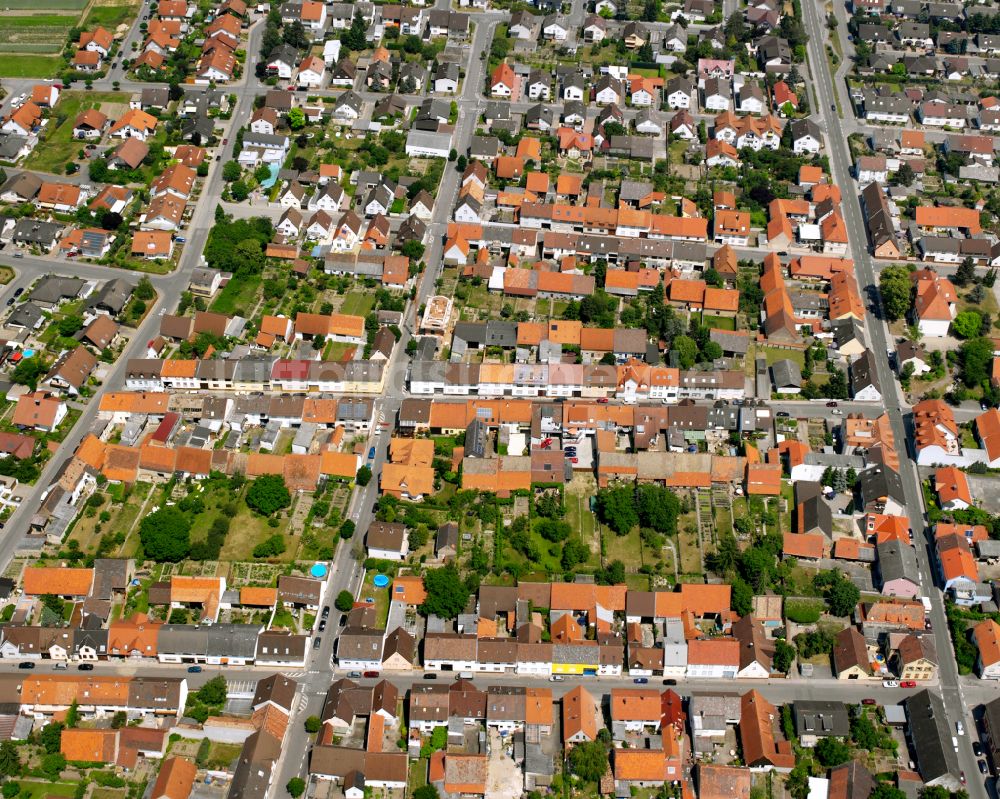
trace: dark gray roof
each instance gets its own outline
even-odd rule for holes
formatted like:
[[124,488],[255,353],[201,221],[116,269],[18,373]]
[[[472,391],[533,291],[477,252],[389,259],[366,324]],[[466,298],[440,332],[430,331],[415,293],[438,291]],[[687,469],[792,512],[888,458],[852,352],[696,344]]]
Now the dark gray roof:
[[882,584],[899,579],[905,579],[916,585],[920,585],[920,577],[915,552],[912,546],[896,540],[877,545],[878,564]]
[[84,281],[78,278],[47,275],[36,286],[30,293],[29,298],[33,301],[48,303],[55,303],[77,297],[84,286]]
[[719,329],[710,329],[710,340],[720,345],[725,353],[731,353],[744,355],[748,352],[749,338],[747,335],[740,335],[736,333]]
[[31,218],[22,218],[16,223],[13,233],[13,240],[17,242],[24,242],[30,244],[50,245],[63,230],[63,225],[59,223],[36,220]]
[[793,706],[796,729],[799,736],[806,735],[812,735],[818,737],[847,737],[850,731],[849,724],[849,718],[846,706],[840,702],[811,700],[796,700]]
[[457,548],[459,531],[458,524],[454,522],[448,522],[439,527],[436,535],[435,546],[436,552],[445,547]]
[[859,490],[863,506],[876,501],[882,497],[890,497],[900,503],[905,504],[902,481],[898,473],[890,468],[883,466],[879,466],[862,471],[859,477]]
[[853,317],[847,317],[831,321],[831,328],[833,335],[835,344],[838,349],[855,340],[864,342],[863,334],[864,329],[861,323]]
[[132,284],[119,278],[108,281],[88,299],[87,305],[88,309],[97,310],[106,310],[116,315],[122,311],[132,294],[134,288]]
[[11,314],[7,322],[8,326],[32,329],[44,318],[44,314],[38,306],[31,302],[25,302],[18,306]]
[[796,511],[800,514],[797,532],[802,533],[821,532],[828,536],[833,534],[832,512],[830,507],[822,496],[818,494],[803,500]]
[[802,378],[801,371],[798,364],[788,359],[782,359],[772,364],[770,368],[775,387],[779,389],[789,387],[800,388],[802,383]]
[[186,625],[167,624],[161,627],[158,635],[157,646],[159,652],[165,654],[192,655],[207,657],[219,657],[240,658],[250,660],[256,656],[257,638],[262,628],[258,625],[240,624]]
[[862,355],[850,365],[850,379],[852,396],[856,394],[869,387],[873,387],[881,394],[874,356],[870,350],[866,349]]
[[940,783],[944,784],[953,783],[957,790],[960,771],[957,754],[951,745],[951,732],[943,701],[937,694],[924,689],[906,699],[904,703],[909,729],[909,734],[919,773],[925,784]]
[[[272,663],[277,662],[282,662],[294,664],[301,663],[306,655],[310,637],[306,635],[297,635],[279,631],[267,631],[260,634],[257,640],[257,661],[264,660]],[[261,688],[258,684],[258,694]]]

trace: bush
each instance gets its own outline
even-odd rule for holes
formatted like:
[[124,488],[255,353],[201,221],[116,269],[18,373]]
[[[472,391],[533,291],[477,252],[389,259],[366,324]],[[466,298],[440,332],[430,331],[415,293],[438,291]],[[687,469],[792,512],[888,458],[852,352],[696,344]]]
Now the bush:
[[322,728],[322,722],[318,716],[312,715],[307,718],[304,723],[305,731],[310,734],[315,734]]
[[252,553],[255,558],[266,558],[278,556],[284,552],[286,548],[284,537],[280,534],[275,534],[270,536],[254,548]]

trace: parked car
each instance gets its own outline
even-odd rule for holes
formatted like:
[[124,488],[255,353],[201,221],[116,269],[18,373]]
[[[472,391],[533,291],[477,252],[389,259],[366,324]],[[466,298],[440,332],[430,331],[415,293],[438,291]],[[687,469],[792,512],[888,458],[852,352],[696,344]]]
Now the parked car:
[[347,676],[350,678],[361,678],[361,672],[357,671],[350,671]]
[[978,763],[979,771],[984,775],[988,774],[989,772],[988,766],[984,760],[979,760]]
[[370,670],[363,672],[363,678],[378,678],[381,674],[377,671]]
[[35,663],[33,662],[26,661],[19,663],[18,668],[21,669],[35,669]]
[[325,631],[327,624],[327,620],[325,619],[321,619],[318,626],[318,631],[322,633],[323,632]]
[[331,611],[330,606],[324,606],[321,613],[321,616],[324,620],[328,618]]
[[876,700],[873,698],[864,698],[861,703],[866,706],[873,706],[877,704]]
[[375,457],[375,453],[376,451],[374,446],[372,446],[369,451],[368,456],[368,460],[373,460]]
[[834,408],[838,407],[838,403],[835,401],[830,401],[826,403],[826,407],[833,408]]
[[602,397],[597,399],[597,403],[601,404],[605,404],[609,403],[609,398],[606,397]]
[[883,680],[883,688],[895,688],[899,687],[899,683],[894,680]]
[[[91,663],[82,663],[78,665],[78,670],[83,671],[90,671],[94,670],[94,665]],[[198,670],[200,671],[200,666]]]
[[435,673],[427,673],[423,675],[423,679],[428,680],[436,680],[439,676]]
[[960,720],[955,723],[957,735],[962,736],[965,734],[964,722]]
[[636,684],[646,684],[649,682],[648,678],[644,677],[636,677],[638,678],[634,678],[633,683]]
[[787,418],[791,415],[787,412],[783,411],[780,411],[776,413],[776,417],[783,418]]
[[973,748],[974,754],[978,757],[982,757],[984,753],[984,750],[981,743],[978,741],[973,741]]
[[917,687],[916,681],[910,680],[900,681],[900,686],[903,688],[913,688]]
[[317,637],[314,639],[313,648],[314,650],[318,650],[320,648],[321,644],[321,638]]
[[193,665],[187,668],[188,673],[201,673],[204,669],[198,665]]
[[667,679],[663,680],[663,685],[670,686],[676,686],[677,684],[677,680],[675,679]]
[[54,665],[54,669],[57,670],[67,670],[69,665],[64,662],[59,662]]
[[550,676],[550,682],[556,682],[563,681],[563,676],[559,675],[554,675]]

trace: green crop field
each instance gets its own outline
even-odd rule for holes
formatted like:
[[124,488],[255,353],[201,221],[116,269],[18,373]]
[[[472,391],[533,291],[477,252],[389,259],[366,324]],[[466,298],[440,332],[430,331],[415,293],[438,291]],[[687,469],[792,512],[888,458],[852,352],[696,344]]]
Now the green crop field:
[[[76,16],[50,14],[27,16],[8,16],[0,17],[0,52],[24,52],[34,54],[44,52],[56,54],[60,51],[70,30],[76,22]],[[8,75],[7,71],[0,74]]]

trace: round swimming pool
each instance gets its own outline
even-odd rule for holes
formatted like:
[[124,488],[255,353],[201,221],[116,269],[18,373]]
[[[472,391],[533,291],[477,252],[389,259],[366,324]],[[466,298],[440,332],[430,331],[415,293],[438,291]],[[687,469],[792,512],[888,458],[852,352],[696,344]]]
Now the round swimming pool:
[[389,577],[385,575],[381,574],[376,574],[373,579],[373,583],[376,587],[383,588],[389,585]]

